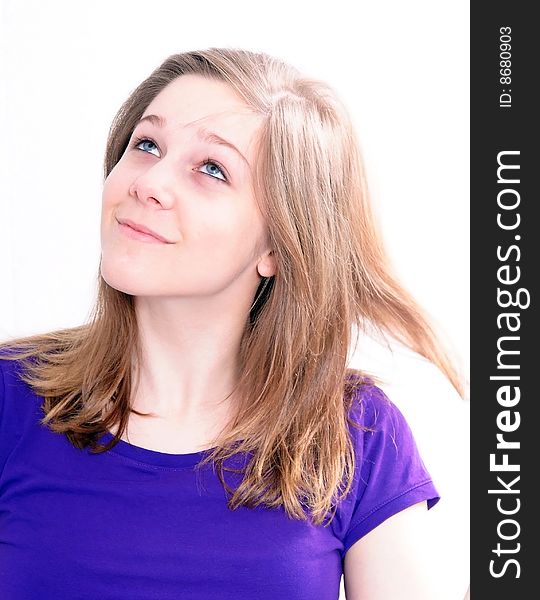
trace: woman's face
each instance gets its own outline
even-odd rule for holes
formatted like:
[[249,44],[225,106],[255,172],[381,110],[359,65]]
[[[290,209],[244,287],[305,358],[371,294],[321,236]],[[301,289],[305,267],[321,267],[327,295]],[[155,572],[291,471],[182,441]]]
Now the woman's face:
[[[104,182],[101,227],[102,264],[100,273],[111,287],[136,296],[158,296],[207,297],[222,293],[231,301],[251,302],[259,281],[259,276],[273,276],[275,267],[268,243],[266,227],[252,192],[250,166],[254,164],[256,135],[262,121],[225,83],[195,75],[185,75],[176,79],[160,92],[144,112],[143,121],[136,125],[124,154]],[[125,220],[148,228],[168,241],[164,242],[134,232],[129,226],[119,224]]]

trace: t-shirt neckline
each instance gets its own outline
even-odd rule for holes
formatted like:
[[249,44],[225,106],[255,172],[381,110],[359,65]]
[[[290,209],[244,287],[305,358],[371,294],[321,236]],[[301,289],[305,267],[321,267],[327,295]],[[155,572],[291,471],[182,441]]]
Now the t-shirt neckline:
[[[194,466],[200,462],[213,448],[192,453],[174,454],[161,452],[134,445],[124,440],[120,439],[109,451],[149,465],[174,468],[181,468]],[[109,430],[98,439],[99,444],[107,444],[114,436]]]

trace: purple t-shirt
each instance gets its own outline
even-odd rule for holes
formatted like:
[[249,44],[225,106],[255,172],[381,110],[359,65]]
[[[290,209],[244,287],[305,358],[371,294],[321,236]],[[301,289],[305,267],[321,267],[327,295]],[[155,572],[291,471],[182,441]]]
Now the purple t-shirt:
[[[429,508],[438,501],[438,494],[421,459],[405,419],[379,388],[372,385],[362,388],[363,415],[355,402],[350,416],[375,429],[370,433],[350,427],[355,445],[357,468],[351,493],[341,503],[329,527],[289,518],[283,509],[253,508],[227,509],[225,492],[211,466],[197,472],[194,468],[205,452],[176,455],[136,447],[122,440],[107,453],[95,454],[74,447],[65,436],[38,424],[43,399],[17,378],[17,362],[0,359],[0,599],[5,600],[196,600],[277,600],[338,600],[344,557],[351,545],[390,516],[419,501],[427,500]],[[106,442],[113,436],[107,432],[99,441]]]

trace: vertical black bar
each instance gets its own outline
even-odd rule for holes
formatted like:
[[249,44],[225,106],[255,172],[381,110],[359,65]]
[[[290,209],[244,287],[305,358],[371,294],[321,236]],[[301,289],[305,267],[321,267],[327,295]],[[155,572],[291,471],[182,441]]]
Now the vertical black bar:
[[537,434],[536,406],[540,397],[540,362],[538,316],[538,271],[540,227],[534,217],[540,194],[534,188],[540,157],[537,150],[538,124],[538,97],[535,91],[539,77],[537,40],[539,36],[532,13],[533,2],[474,2],[471,8],[471,241],[472,248],[471,291],[472,328],[471,423],[472,460],[471,469],[471,596],[472,600],[524,599],[538,596],[536,576],[540,571],[536,563],[538,526],[536,517],[538,502],[532,491],[539,479],[540,470],[535,466],[540,447],[540,429]]

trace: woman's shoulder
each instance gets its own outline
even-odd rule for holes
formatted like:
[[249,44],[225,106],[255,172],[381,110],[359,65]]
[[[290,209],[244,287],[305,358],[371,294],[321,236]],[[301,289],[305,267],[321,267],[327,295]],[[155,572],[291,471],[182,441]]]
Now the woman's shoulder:
[[439,495],[419,453],[410,427],[402,413],[382,389],[369,378],[360,385],[355,387],[348,417],[355,455],[355,470],[350,492],[338,511],[339,516],[338,523],[345,551],[357,540],[392,515],[417,502],[426,500],[429,509],[439,501]]
[[24,369],[23,362],[11,348],[2,348],[0,351],[0,398],[4,398],[13,395],[14,392],[21,392],[27,386],[20,376]]
[[401,467],[410,469],[415,467],[418,473],[425,473],[425,467],[420,457],[417,445],[409,423],[403,413],[382,388],[369,378],[364,378],[361,384],[356,387],[353,392],[348,415],[348,423],[357,457],[361,463],[366,462],[373,466],[378,465],[383,469],[396,468]]
[[6,349],[2,349],[0,352],[0,415],[1,415],[8,395],[12,390],[13,386],[17,380],[16,374],[19,367],[18,360],[14,358],[13,353]]
[[27,383],[22,378],[25,372],[23,359],[17,358],[14,352],[3,347],[0,351],[0,481],[6,463],[14,450],[21,441],[27,431],[31,431],[42,416],[42,406],[43,398],[37,395]]
[[38,411],[40,399],[22,379],[21,375],[24,370],[22,362],[9,350],[3,349],[0,352],[0,472],[1,472],[8,448],[14,445],[21,434],[25,426],[39,416]]
[[379,430],[391,423],[395,425],[401,424],[406,425],[405,419],[402,413],[386,393],[373,379],[368,376],[356,377],[352,382],[352,390],[350,394],[350,401],[348,415],[348,421],[367,430]]

